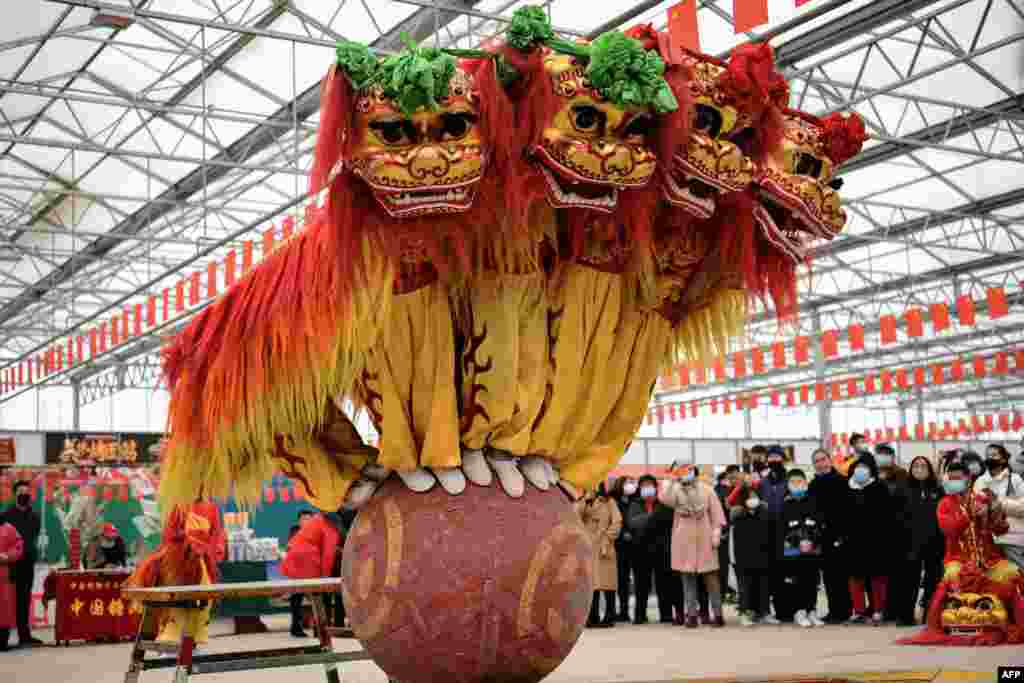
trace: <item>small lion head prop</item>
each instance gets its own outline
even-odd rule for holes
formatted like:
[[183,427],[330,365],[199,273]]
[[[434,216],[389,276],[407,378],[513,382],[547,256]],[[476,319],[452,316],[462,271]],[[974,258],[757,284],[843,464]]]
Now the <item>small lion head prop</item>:
[[824,120],[802,112],[787,109],[784,113],[783,142],[776,151],[762,155],[759,160],[757,181],[760,194],[760,204],[756,210],[756,219],[764,234],[795,261],[803,261],[807,242],[812,239],[831,239],[845,228],[847,214],[842,208],[838,191],[842,183],[835,176],[837,166],[859,153],[866,138],[864,124],[856,113],[846,117],[834,113]]

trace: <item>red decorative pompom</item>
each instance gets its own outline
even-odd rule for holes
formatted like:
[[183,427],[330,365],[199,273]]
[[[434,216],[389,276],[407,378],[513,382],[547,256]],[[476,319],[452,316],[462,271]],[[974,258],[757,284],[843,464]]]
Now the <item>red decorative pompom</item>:
[[[735,48],[729,58],[724,86],[731,90],[735,97],[746,101],[757,115],[769,101],[770,93],[778,91],[780,81],[785,82],[775,69],[774,52],[769,43],[746,43]],[[788,86],[786,99],[788,100]]]
[[823,119],[823,126],[826,132],[828,152],[832,161],[838,165],[859,154],[867,137],[863,121],[858,114],[853,113],[846,117],[838,113],[834,113]]
[[634,26],[624,32],[625,36],[638,40],[643,46],[645,50],[651,50],[658,49],[659,43],[658,32],[651,23]]

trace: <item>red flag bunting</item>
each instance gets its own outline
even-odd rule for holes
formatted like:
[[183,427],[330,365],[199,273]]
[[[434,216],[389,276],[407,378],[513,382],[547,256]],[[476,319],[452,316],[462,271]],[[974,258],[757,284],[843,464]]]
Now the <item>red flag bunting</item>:
[[757,392],[754,392],[747,396],[747,407],[752,410],[758,408],[760,400],[760,398]]
[[787,389],[786,401],[787,407],[794,407],[796,403],[795,389]]
[[876,392],[876,379],[874,375],[869,374],[865,378],[865,386],[864,390],[866,394],[871,394]]
[[668,409],[668,416],[670,421],[676,421],[676,404],[669,404]]
[[926,370],[924,366],[914,368],[913,373],[913,380],[915,386],[924,386],[926,383]]
[[957,300],[957,313],[960,325],[971,326],[975,325],[975,305],[973,300],[967,295],[962,295]]
[[689,383],[689,369],[687,364],[683,363],[677,367],[678,382],[681,387],[686,387]]
[[887,441],[894,441],[896,434],[895,430],[891,427],[887,427],[885,431],[885,436]]
[[291,500],[291,489],[288,487],[282,487],[279,491],[279,498],[282,503],[289,503]]
[[189,306],[195,306],[199,304],[201,296],[200,290],[201,284],[201,275],[199,271],[194,271],[190,277],[189,300]]
[[841,400],[842,396],[841,389],[841,384],[838,380],[831,383],[831,401],[837,401]]
[[801,335],[794,338],[794,355],[796,363],[806,363],[809,359],[809,339],[805,336]]
[[820,402],[825,400],[826,388],[824,384],[819,382],[815,384],[815,401]]
[[726,377],[724,363],[724,359],[720,356],[714,360],[713,365],[714,377],[717,382],[721,382],[725,381]]
[[909,441],[909,436],[908,427],[905,425],[901,425],[899,428],[899,441]]
[[780,341],[773,344],[773,365],[775,369],[781,369],[786,367],[786,356],[784,343]]
[[849,326],[848,333],[851,349],[852,350],[863,350],[865,346],[865,338],[864,329],[861,324],[854,324]]
[[998,352],[996,355],[996,359],[993,373],[1001,375],[1009,373],[1009,358],[1007,352]]
[[890,393],[892,390],[892,378],[890,370],[886,369],[882,369],[880,373],[880,378],[882,390],[882,393]]
[[985,358],[980,356],[973,359],[973,373],[976,378],[982,378],[986,376],[987,372],[987,364]]
[[107,334],[107,323],[100,323],[99,334],[99,338],[100,352],[106,352],[107,350],[108,335]]
[[805,384],[800,386],[800,403],[806,404],[810,402],[810,386]]
[[745,352],[740,351],[733,354],[734,378],[741,378],[746,376],[746,361]]
[[1018,371],[1024,370],[1024,349],[1018,349],[1015,353],[1015,366]]
[[964,378],[963,360],[959,358],[954,358],[951,364],[950,371],[950,375],[953,381],[961,382]]
[[925,429],[923,424],[915,424],[915,432],[914,436],[916,440],[925,440]]
[[1005,291],[1002,287],[987,288],[987,298],[989,310],[989,317],[992,319],[997,319],[1008,315],[1008,303]]
[[157,315],[156,311],[157,309],[156,296],[148,296],[146,314],[146,325],[151,328],[155,326],[157,322]]
[[773,390],[770,395],[770,399],[771,405],[776,407],[780,406],[780,395],[777,390]]
[[999,414],[999,423],[1000,431],[1005,433],[1010,431],[1010,419],[1009,415],[1005,414]]
[[769,19],[768,4],[768,0],[735,0],[734,5],[734,32],[738,34],[747,32],[758,26],[768,23]]
[[880,342],[884,345],[896,342],[897,338],[897,330],[896,319],[894,315],[884,315],[880,317]]
[[134,335],[137,336],[142,335],[143,312],[141,303],[136,303],[135,307],[133,323],[134,323]]
[[949,311],[946,303],[935,303],[930,306],[930,315],[933,328],[933,332],[937,333],[949,328]]
[[913,307],[905,312],[904,316],[907,332],[908,337],[919,337],[923,336],[923,321],[922,310]]
[[728,398],[723,399],[723,404],[724,414],[729,415],[732,411],[732,401]]
[[759,374],[765,372],[765,364],[764,353],[761,347],[757,346],[751,350],[752,362],[752,373]]
[[838,331],[834,330],[828,330],[823,333],[821,340],[822,353],[827,358],[835,357],[838,353]]
[[698,411],[698,401],[691,401],[690,406],[690,413],[691,417],[697,417]]
[[993,415],[989,414],[985,416],[984,422],[986,431],[990,432],[994,431],[994,419]]
[[711,409],[711,413],[713,414],[717,414],[718,412],[719,403],[718,399],[712,399],[710,403]]
[[266,487],[264,491],[264,499],[267,504],[271,504],[274,503],[275,497],[275,492],[273,487]]
[[1015,413],[1013,419],[1012,426],[1013,430],[1018,431],[1024,426],[1024,416],[1019,413]]
[[858,395],[858,382],[857,378],[849,378],[847,381],[847,393],[849,397],[854,397]]
[[681,49],[687,49],[699,52],[700,44],[697,14],[697,0],[684,0],[668,9],[668,30],[672,51],[673,63],[681,61]]
[[182,279],[175,284],[175,312],[180,313],[184,311],[185,307],[184,291],[185,283]]
[[121,337],[120,338],[121,327],[117,316],[111,317],[110,326],[110,341],[111,347],[119,345]]
[[944,375],[944,367],[941,363],[937,363],[932,366],[932,384],[937,385],[943,384],[945,380]]
[[895,375],[896,383],[899,388],[904,390],[909,388],[910,384],[907,370],[904,368],[900,368],[896,370]]

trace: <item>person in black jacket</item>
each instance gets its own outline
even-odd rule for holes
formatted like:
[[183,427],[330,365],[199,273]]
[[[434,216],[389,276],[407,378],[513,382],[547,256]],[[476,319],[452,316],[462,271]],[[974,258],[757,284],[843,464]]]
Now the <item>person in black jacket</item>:
[[848,582],[849,576],[839,549],[839,539],[836,532],[846,512],[843,503],[847,498],[848,479],[834,468],[831,457],[825,449],[817,449],[811,457],[816,473],[809,486],[809,496],[822,516],[825,528],[822,539],[822,570],[829,612],[824,619],[825,623],[836,624],[845,622],[850,616],[852,610]]
[[615,544],[618,574],[618,586],[619,608],[615,621],[620,622],[629,622],[629,602],[633,584],[633,576],[634,550],[632,542],[632,534],[625,523],[630,502],[639,496],[639,486],[636,478],[624,476],[618,478],[613,482],[610,493],[617,504],[624,523]]
[[890,496],[890,544],[888,548],[889,558],[887,576],[887,593],[889,597],[884,615],[885,621],[912,624],[914,620],[913,602],[906,598],[916,590],[916,584],[911,578],[913,567],[909,560],[910,549],[909,498],[909,475],[906,470],[897,464],[895,450],[889,443],[879,443],[875,449],[875,458],[879,472],[879,478],[888,488]]
[[41,645],[42,641],[32,636],[29,621],[32,587],[34,579],[34,566],[38,559],[38,540],[41,530],[41,520],[39,514],[34,511],[32,506],[31,483],[22,480],[14,483],[15,505],[7,509],[0,518],[0,523],[9,523],[15,528],[22,539],[24,546],[22,557],[13,566],[16,600],[16,620],[20,647],[28,647]]
[[[850,573],[849,586],[854,613],[847,622],[851,624],[870,623],[881,625],[887,600],[887,580],[891,555],[893,521],[890,517],[891,504],[889,490],[879,478],[878,466],[873,456],[866,454],[859,457],[853,464],[849,481],[845,515],[840,536],[843,556]],[[865,600],[865,590],[870,590],[870,609]]]
[[736,483],[740,475],[740,469],[738,465],[729,465],[718,477],[715,491],[726,514],[727,524],[722,530],[720,544],[718,549],[719,563],[719,578],[723,600],[726,601],[735,598],[735,592],[729,583],[730,569],[730,562],[729,545],[731,528],[726,500]]
[[635,624],[647,624],[647,607],[652,585],[652,576],[657,597],[661,623],[673,623],[675,609],[677,622],[682,620],[682,592],[680,578],[671,570],[670,555],[670,544],[674,514],[672,509],[660,503],[657,497],[658,489],[656,477],[645,475],[639,478],[639,496],[630,501],[624,523],[631,533],[631,549],[636,587]]
[[908,519],[910,529],[909,574],[910,589],[906,595],[893,595],[891,599],[905,601],[907,605],[902,613],[915,618],[904,621],[905,625],[916,625],[915,609],[923,571],[923,590],[921,603],[926,612],[943,573],[944,537],[938,524],[937,513],[938,504],[944,494],[930,461],[921,455],[910,463]]
[[824,525],[823,517],[816,508],[814,501],[808,497],[808,484],[803,470],[793,468],[787,474],[788,493],[782,508],[779,551],[781,556],[780,575],[784,577],[788,606],[793,612],[793,620],[800,626],[806,628],[825,625],[817,614],[817,590],[821,562]]
[[767,512],[754,487],[739,485],[729,499],[733,505],[727,509],[731,525],[731,540],[732,556],[739,588],[739,610],[741,626],[752,626],[758,623],[777,623],[769,613],[771,581],[775,578],[774,569],[777,564],[777,523]]

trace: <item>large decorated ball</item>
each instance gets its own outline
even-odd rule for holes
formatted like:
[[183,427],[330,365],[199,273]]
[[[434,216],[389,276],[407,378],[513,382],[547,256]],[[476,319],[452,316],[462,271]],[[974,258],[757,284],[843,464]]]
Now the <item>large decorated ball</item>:
[[427,493],[415,493],[392,477],[359,513],[345,544],[342,568],[345,605],[355,634],[372,658],[393,679],[402,683],[478,683],[489,681],[536,683],[564,661],[583,631],[591,600],[593,552],[588,537],[569,499],[556,486],[544,493],[530,486],[520,499],[510,498],[496,483],[488,488],[471,484],[460,495],[451,495],[437,486]]

